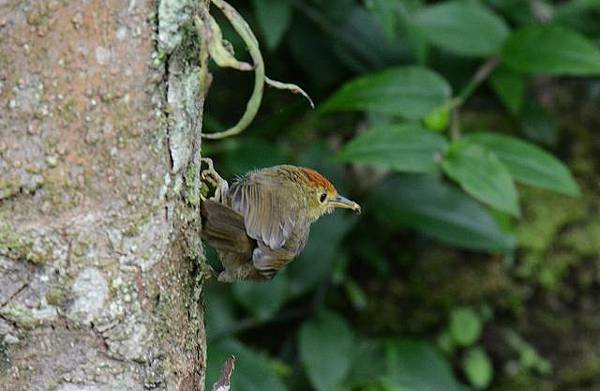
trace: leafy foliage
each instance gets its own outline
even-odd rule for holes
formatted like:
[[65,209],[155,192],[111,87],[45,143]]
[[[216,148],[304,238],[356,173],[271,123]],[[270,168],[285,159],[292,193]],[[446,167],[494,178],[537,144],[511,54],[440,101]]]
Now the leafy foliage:
[[456,343],[461,346],[467,346],[471,345],[481,337],[482,327],[482,323],[478,315],[470,308],[456,308],[451,312],[449,326],[450,334]]
[[469,56],[484,56],[496,54],[508,35],[508,28],[505,22],[486,7],[477,2],[457,1],[448,1],[425,7],[416,15],[416,24],[424,31],[427,38],[435,45],[460,55]]
[[322,313],[315,319],[307,321],[301,326],[299,336],[299,348],[300,358],[314,387],[320,391],[335,390],[346,377],[350,368],[353,338],[350,328],[343,319],[337,315],[329,313]]
[[[314,167],[331,179],[341,194],[348,195],[364,207],[360,217],[338,212],[315,223],[305,250],[286,270],[267,283],[240,282],[230,287],[208,286],[207,309],[209,383],[230,353],[238,357],[233,389],[358,391],[439,390],[482,389],[534,372],[547,376],[553,367],[529,343],[511,332],[498,338],[493,316],[523,314],[523,296],[532,289],[503,289],[506,278],[523,278],[523,264],[515,271],[523,249],[523,239],[546,235],[536,227],[525,237],[518,228],[530,218],[531,208],[523,200],[531,187],[570,197],[586,196],[563,159],[571,158],[563,145],[574,142],[562,133],[564,125],[548,109],[548,98],[538,98],[540,86],[556,82],[555,76],[586,77],[600,75],[600,30],[597,22],[600,9],[595,1],[512,1],[333,0],[325,2],[306,0],[255,0],[236,4],[258,35],[268,68],[278,79],[295,81],[312,94],[318,109],[310,112],[299,99],[266,88],[260,114],[243,136],[203,145],[203,153],[215,158],[222,175],[229,178],[255,168],[285,163]],[[216,70],[208,99],[207,131],[222,130],[242,112],[244,92],[252,87],[248,76]],[[498,350],[510,350],[520,368],[517,376],[506,361]],[[456,259],[471,273],[459,274],[450,260]],[[494,301],[480,292],[487,288],[503,298]],[[598,85],[586,80],[585,86],[593,96]],[[225,37],[238,46],[234,37],[223,27]],[[437,347],[429,341],[432,335],[437,335]],[[448,272],[442,276],[431,264]],[[544,259],[544,253],[529,256]]]
[[375,191],[369,203],[370,208],[376,216],[381,221],[393,227],[398,225],[413,228],[433,237],[455,246],[469,249],[495,251],[507,251],[513,248],[515,240],[512,236],[502,231],[488,212],[479,204],[462,193],[442,182],[434,176],[402,176],[390,179]]
[[465,191],[484,203],[515,216],[519,216],[520,212],[517,197],[516,189],[510,173],[495,155],[477,144],[464,141],[454,142],[442,163],[442,167],[448,176],[457,181]]
[[507,41],[502,53],[504,59],[508,66],[518,71],[525,72],[538,72],[544,74],[567,75],[600,75],[600,50],[596,45],[577,33],[559,26],[552,25],[546,26],[530,25],[515,31]]
[[266,320],[272,318],[284,304],[288,287],[288,283],[287,278],[283,277],[273,281],[274,282],[269,285],[251,281],[243,281],[233,286],[233,293],[236,300],[251,314],[256,318],[260,320]]
[[485,350],[480,347],[477,347],[467,352],[463,363],[465,372],[470,382],[475,389],[484,389],[488,387],[491,382],[493,374],[493,369],[491,361]]
[[366,110],[376,113],[401,116],[411,119],[417,119],[423,117],[436,107],[444,103],[450,97],[450,87],[439,75],[427,69],[418,67],[403,67],[391,69],[356,79],[346,84],[327,101],[322,107],[322,112],[357,110]]
[[512,114],[518,114],[523,106],[525,87],[525,77],[521,74],[504,67],[500,67],[491,75],[490,80],[491,85],[501,101]]
[[356,137],[344,147],[338,156],[341,160],[371,164],[386,168],[407,172],[423,173],[436,171],[436,159],[440,158],[444,152],[447,144],[444,138],[432,132],[428,132],[419,125],[408,124],[376,128]]
[[391,341],[387,347],[386,353],[388,369],[386,379],[390,383],[402,389],[431,391],[440,390],[459,390],[460,386],[453,376],[449,367],[442,357],[437,353],[433,347],[420,341],[408,340]]
[[467,139],[483,146],[494,153],[505,166],[516,181],[538,187],[574,196],[579,195],[579,189],[568,168],[561,162],[535,145],[527,143],[512,137],[498,134],[482,132],[468,135]]
[[272,49],[276,48],[279,44],[290,24],[292,12],[291,6],[287,0],[253,0],[252,2],[254,11],[257,17],[259,25],[264,37],[268,48]]

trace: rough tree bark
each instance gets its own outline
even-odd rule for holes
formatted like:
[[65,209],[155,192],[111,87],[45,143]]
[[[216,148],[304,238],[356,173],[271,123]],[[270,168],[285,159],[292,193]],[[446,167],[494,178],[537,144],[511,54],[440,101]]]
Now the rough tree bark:
[[189,165],[196,150],[199,154],[199,139],[193,137],[201,125],[202,105],[196,59],[182,48],[181,27],[198,3],[182,0],[28,0],[0,0],[0,390],[77,390],[204,389],[205,343],[201,297],[203,255],[198,233],[197,190],[193,186],[197,167]]

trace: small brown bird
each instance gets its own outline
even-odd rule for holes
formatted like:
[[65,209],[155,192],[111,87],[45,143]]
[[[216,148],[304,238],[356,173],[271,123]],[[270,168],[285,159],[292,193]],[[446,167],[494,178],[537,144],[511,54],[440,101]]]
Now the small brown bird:
[[216,186],[215,196],[211,199],[203,201],[201,209],[203,220],[202,236],[217,252],[225,270],[219,274],[218,281],[231,282],[237,280],[270,280],[280,270],[302,252],[309,235],[310,225],[323,215],[330,213],[336,208],[346,208],[360,213],[360,205],[340,195],[332,184],[323,176],[314,170],[290,165],[281,165],[249,172],[235,181],[231,187],[214,170],[210,161],[208,170],[203,171],[202,177]]

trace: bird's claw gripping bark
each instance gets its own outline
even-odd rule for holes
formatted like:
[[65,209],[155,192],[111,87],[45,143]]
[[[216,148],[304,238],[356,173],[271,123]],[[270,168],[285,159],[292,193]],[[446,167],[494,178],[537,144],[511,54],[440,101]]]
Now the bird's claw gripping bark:
[[219,275],[212,267],[212,266],[207,263],[204,263],[202,267],[202,276],[203,274],[205,280],[208,280],[212,278],[217,279],[218,279]]
[[[218,173],[214,168],[214,164],[210,158],[202,158],[201,161],[207,164],[208,168],[200,172],[201,179],[210,185],[214,187],[214,195],[208,199],[218,202],[222,202],[225,195],[228,191],[229,186],[227,181],[221,177]],[[207,198],[202,197],[204,201]]]

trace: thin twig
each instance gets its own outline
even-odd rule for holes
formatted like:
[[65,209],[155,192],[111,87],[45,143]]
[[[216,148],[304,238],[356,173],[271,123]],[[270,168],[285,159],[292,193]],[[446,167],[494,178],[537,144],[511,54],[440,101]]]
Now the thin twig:
[[487,79],[500,63],[500,59],[497,57],[491,57],[479,67],[467,84],[451,102],[450,104],[450,108],[452,115],[450,130],[450,135],[453,140],[459,139],[461,135],[460,128],[460,109],[477,88]]
[[212,391],[230,391],[232,374],[235,367],[236,358],[232,354],[226,361],[223,366],[219,380],[212,386]]
[[491,57],[483,64],[479,67],[473,76],[465,87],[461,91],[458,95],[459,105],[462,105],[472,94],[491,74],[495,68],[499,65],[500,61],[499,57]]
[[452,114],[450,130],[450,136],[452,140],[457,140],[459,139],[461,135],[460,126],[460,116],[459,109],[458,107],[453,109],[451,114]]

